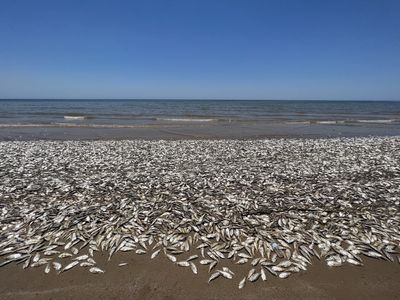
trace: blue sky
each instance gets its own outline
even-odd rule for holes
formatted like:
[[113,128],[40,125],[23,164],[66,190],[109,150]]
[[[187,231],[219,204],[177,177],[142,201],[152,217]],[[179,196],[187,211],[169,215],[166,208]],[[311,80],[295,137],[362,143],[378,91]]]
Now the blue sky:
[[111,1],[81,1],[0,0],[0,98],[179,98],[274,99],[363,99],[400,100],[400,1],[368,0],[359,1],[281,0],[274,1],[236,0],[192,1]]

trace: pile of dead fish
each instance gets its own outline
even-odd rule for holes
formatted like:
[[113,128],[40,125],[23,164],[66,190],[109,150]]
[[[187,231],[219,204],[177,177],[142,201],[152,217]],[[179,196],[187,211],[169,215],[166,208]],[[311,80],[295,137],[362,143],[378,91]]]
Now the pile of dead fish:
[[348,264],[362,266],[364,256],[400,263],[400,137],[372,138],[300,140],[288,139],[241,141],[68,141],[0,142],[0,265],[17,264],[23,268],[40,267],[47,273],[61,273],[78,266],[86,268],[93,273],[105,272],[96,262],[97,253],[107,253],[111,263],[115,253],[128,251],[151,258],[164,256],[178,266],[191,269],[195,274],[202,268],[210,273],[209,281],[235,278],[231,265],[250,270],[245,277],[236,279],[241,289],[247,282],[266,280],[269,275],[285,279],[294,273],[305,271],[315,258],[322,260],[332,267]]

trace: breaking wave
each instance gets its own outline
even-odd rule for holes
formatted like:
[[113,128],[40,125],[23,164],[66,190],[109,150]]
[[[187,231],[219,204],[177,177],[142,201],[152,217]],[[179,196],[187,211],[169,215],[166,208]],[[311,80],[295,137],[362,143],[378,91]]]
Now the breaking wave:
[[157,118],[157,120],[162,121],[179,122],[209,122],[216,121],[216,119],[208,118]]
[[64,119],[69,120],[84,120],[88,117],[85,116],[77,115],[66,115],[65,114]]

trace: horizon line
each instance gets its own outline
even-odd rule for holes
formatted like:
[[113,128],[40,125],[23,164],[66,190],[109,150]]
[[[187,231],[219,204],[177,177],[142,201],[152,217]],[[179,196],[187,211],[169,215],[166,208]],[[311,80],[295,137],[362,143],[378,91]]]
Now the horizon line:
[[133,101],[142,100],[172,100],[183,101],[187,100],[192,101],[339,101],[353,101],[376,102],[399,102],[400,99],[261,99],[239,98],[232,99],[230,98],[0,98],[0,101],[9,100],[18,100],[16,101],[25,100],[59,100],[63,101],[68,100],[87,100],[91,101],[96,100],[129,100]]

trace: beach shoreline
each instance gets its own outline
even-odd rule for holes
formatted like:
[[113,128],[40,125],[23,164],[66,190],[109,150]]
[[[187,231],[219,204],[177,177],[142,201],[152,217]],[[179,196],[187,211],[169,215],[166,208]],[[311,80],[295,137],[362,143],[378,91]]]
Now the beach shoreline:
[[222,124],[196,124],[190,123],[186,124],[154,125],[143,125],[132,127],[82,127],[32,126],[20,126],[0,127],[0,141],[8,141],[19,140],[24,141],[47,140],[158,140],[162,139],[171,140],[200,139],[210,139],[215,140],[222,139],[226,140],[233,139],[244,139],[249,140],[275,138],[324,138],[347,137],[390,136],[400,136],[400,125],[364,123],[362,124],[309,124],[287,123],[250,123]]

